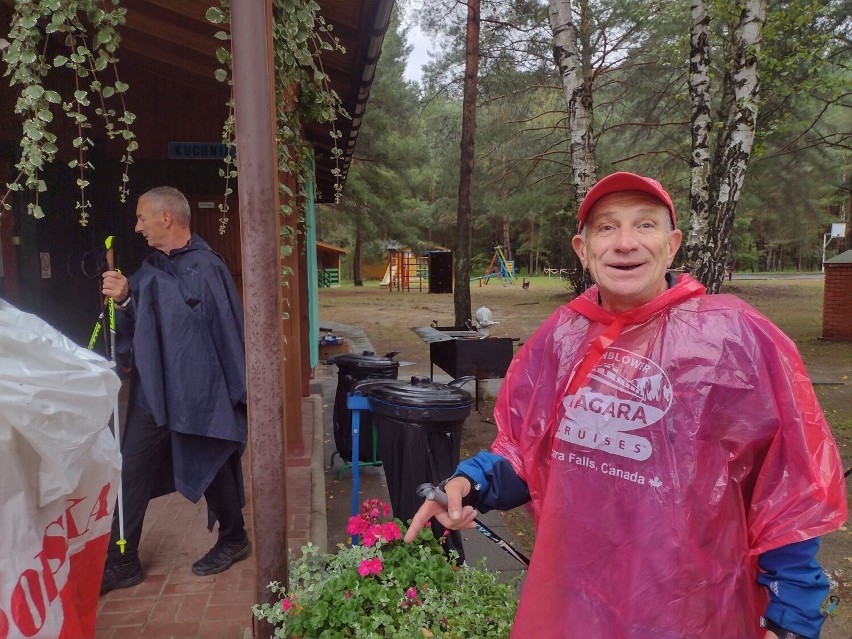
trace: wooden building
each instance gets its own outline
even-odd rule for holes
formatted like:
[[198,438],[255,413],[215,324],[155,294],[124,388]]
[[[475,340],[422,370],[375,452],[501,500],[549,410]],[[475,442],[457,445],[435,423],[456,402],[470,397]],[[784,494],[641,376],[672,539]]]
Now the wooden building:
[[[93,143],[86,196],[92,205],[88,224],[82,227],[74,203],[79,200],[78,172],[67,165],[78,130],[59,110],[51,126],[58,136],[59,157],[40,174],[48,187],[38,200],[46,216],[39,220],[27,214],[30,192],[11,194],[12,212],[0,212],[0,295],[21,309],[39,315],[78,343],[86,344],[101,308],[100,280],[105,237],[113,236],[119,268],[131,274],[149,251],[143,239],[134,233],[136,197],[150,188],[167,184],[183,190],[192,205],[192,227],[223,255],[243,292],[247,318],[246,335],[250,416],[251,503],[265,506],[252,509],[258,602],[270,597],[265,584],[286,576],[287,452],[299,449],[303,438],[299,398],[307,394],[310,370],[317,357],[316,279],[312,221],[314,203],[333,200],[336,168],[345,176],[366,105],[393,4],[392,0],[318,0],[320,12],[346,51],[323,52],[322,65],[350,117],[336,122],[343,158],[333,159],[331,126],[309,125],[304,129],[315,154],[306,209],[306,229],[290,259],[281,257],[279,224],[298,225],[301,203],[292,197],[284,201],[295,213],[283,222],[278,214],[279,182],[288,180],[275,165],[274,80],[271,74],[272,2],[231,2],[231,36],[239,177],[229,204],[228,222],[221,236],[218,206],[224,194],[222,133],[232,89],[214,78],[217,48],[223,44],[213,34],[229,25],[213,25],[205,19],[210,0],[120,0],[127,13],[117,54],[119,79],[130,86],[125,95],[127,109],[137,115],[133,128],[139,144],[129,171],[131,196],[124,202],[119,201],[124,143],[107,139],[99,122],[86,131]],[[20,153],[21,121],[14,111],[19,88],[0,90],[0,185],[15,180]],[[0,0],[0,39],[9,32],[15,2]],[[74,78],[69,72],[49,86],[66,96],[74,92]],[[282,265],[293,271],[290,286],[281,286]]]
[[[100,297],[97,277],[105,236],[113,235],[121,269],[132,273],[149,250],[144,240],[133,232],[136,196],[153,186],[172,185],[186,193],[192,207],[193,230],[203,236],[225,258],[239,286],[243,283],[238,190],[228,198],[229,212],[224,234],[220,234],[220,205],[224,199],[222,127],[228,114],[229,87],[215,79],[215,49],[222,43],[213,36],[222,26],[209,23],[204,14],[213,3],[202,0],[121,0],[127,11],[127,24],[121,28],[118,74],[131,87],[126,94],[127,109],[137,115],[133,128],[140,144],[129,172],[131,197],[123,204],[118,197],[124,144],[106,139],[101,124],[91,114],[92,162],[95,168],[88,173],[91,216],[86,227],[80,225],[74,203],[80,200],[76,171],[66,165],[75,154],[70,142],[79,135],[69,119],[57,112],[51,127],[58,133],[60,151],[56,161],[45,168],[44,177],[49,189],[39,197],[46,218],[37,220],[25,214],[29,193],[12,194],[13,211],[0,214],[0,295],[26,311],[36,313],[79,343],[85,343],[99,313]],[[391,3],[387,0],[323,0],[320,11],[345,48],[347,54],[329,53],[322,63],[353,119],[340,119],[345,169],[351,156],[378,57]],[[13,113],[19,87],[7,88],[0,92],[0,185],[12,181],[18,173],[14,166],[20,156],[21,120]],[[335,192],[329,128],[311,124],[306,131],[316,150],[316,202],[330,202]],[[14,3],[0,0],[0,35],[8,32]],[[74,90],[72,85],[57,86],[65,96]]]
[[319,288],[330,287],[339,287],[342,273],[342,256],[349,253],[346,249],[322,242],[316,241],[316,258],[318,270],[318,284]]
[[848,250],[824,262],[825,277],[822,338],[829,339],[852,340],[852,250]]

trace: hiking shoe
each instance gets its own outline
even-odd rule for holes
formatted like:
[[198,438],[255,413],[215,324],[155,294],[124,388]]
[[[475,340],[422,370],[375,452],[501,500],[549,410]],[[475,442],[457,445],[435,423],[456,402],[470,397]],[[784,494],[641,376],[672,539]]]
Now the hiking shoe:
[[251,549],[248,539],[241,541],[217,542],[211,550],[201,559],[196,562],[192,565],[192,571],[195,575],[202,576],[212,575],[225,571],[234,563],[248,556]]
[[141,565],[138,557],[125,563],[118,563],[107,561],[104,570],[100,591],[101,596],[113,590],[127,588],[134,586],[142,582],[144,577]]

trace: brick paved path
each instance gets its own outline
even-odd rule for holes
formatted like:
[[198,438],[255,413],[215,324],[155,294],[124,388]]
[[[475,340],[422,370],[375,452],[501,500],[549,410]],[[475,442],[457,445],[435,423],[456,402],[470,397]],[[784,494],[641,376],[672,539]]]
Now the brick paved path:
[[[251,607],[256,600],[253,555],[218,575],[199,577],[191,574],[191,564],[205,554],[216,541],[216,534],[207,531],[207,513],[204,499],[195,505],[177,493],[152,500],[148,509],[139,552],[146,578],[139,586],[110,592],[99,600],[96,639],[250,639],[253,620]],[[288,489],[293,498],[289,499],[288,540],[290,548],[300,548],[311,536],[311,517],[313,428],[318,404],[311,398],[303,398],[303,426],[305,449],[288,459]],[[250,535],[251,512],[248,504],[244,512]],[[243,457],[244,470],[248,479],[247,456]]]

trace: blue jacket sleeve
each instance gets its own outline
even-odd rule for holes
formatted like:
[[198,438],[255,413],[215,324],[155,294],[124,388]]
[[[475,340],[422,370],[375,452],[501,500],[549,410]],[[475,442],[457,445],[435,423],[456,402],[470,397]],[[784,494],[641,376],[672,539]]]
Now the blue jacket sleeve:
[[518,477],[508,460],[499,455],[485,451],[482,451],[475,456],[460,463],[453,476],[463,475],[470,480],[474,488],[472,495],[472,500],[466,500],[480,512],[487,512],[493,509],[502,510],[508,510],[524,504],[530,500],[529,490],[525,482]]
[[817,554],[820,542],[819,537],[790,544],[762,553],[759,557],[759,567],[763,571],[758,577],[758,582],[767,587],[771,599],[764,616],[783,628],[811,639],[815,639],[819,636],[824,617],[821,611],[821,606],[829,590],[828,580],[817,560]]

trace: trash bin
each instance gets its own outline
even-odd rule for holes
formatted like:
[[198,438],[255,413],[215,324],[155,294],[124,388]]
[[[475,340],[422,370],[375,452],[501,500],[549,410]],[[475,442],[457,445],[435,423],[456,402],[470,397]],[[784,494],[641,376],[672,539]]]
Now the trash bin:
[[453,254],[449,251],[429,251],[429,280],[428,293],[453,293]]
[[[333,412],[333,428],[336,451],[347,463],[352,461],[351,423],[352,419],[351,412],[347,407],[347,397],[356,382],[368,379],[396,380],[398,374],[399,362],[393,359],[396,353],[390,353],[384,356],[378,356],[370,351],[365,351],[361,354],[347,353],[334,356],[330,361],[338,367],[338,379]],[[362,462],[374,460],[373,449],[373,438],[371,424],[366,416],[362,418],[358,458]]]
[[[377,430],[379,455],[383,463],[393,515],[406,523],[412,518],[422,503],[416,491],[419,485],[426,482],[437,484],[454,472],[459,462],[463,423],[470,413],[473,402],[472,395],[460,387],[474,377],[461,378],[448,384],[432,383],[428,377],[412,377],[410,384],[377,384],[364,388],[363,392],[369,397],[373,421]],[[464,558],[460,531],[454,531],[448,535],[447,548],[458,550],[462,562]],[[437,537],[446,530],[433,519],[432,526]]]

